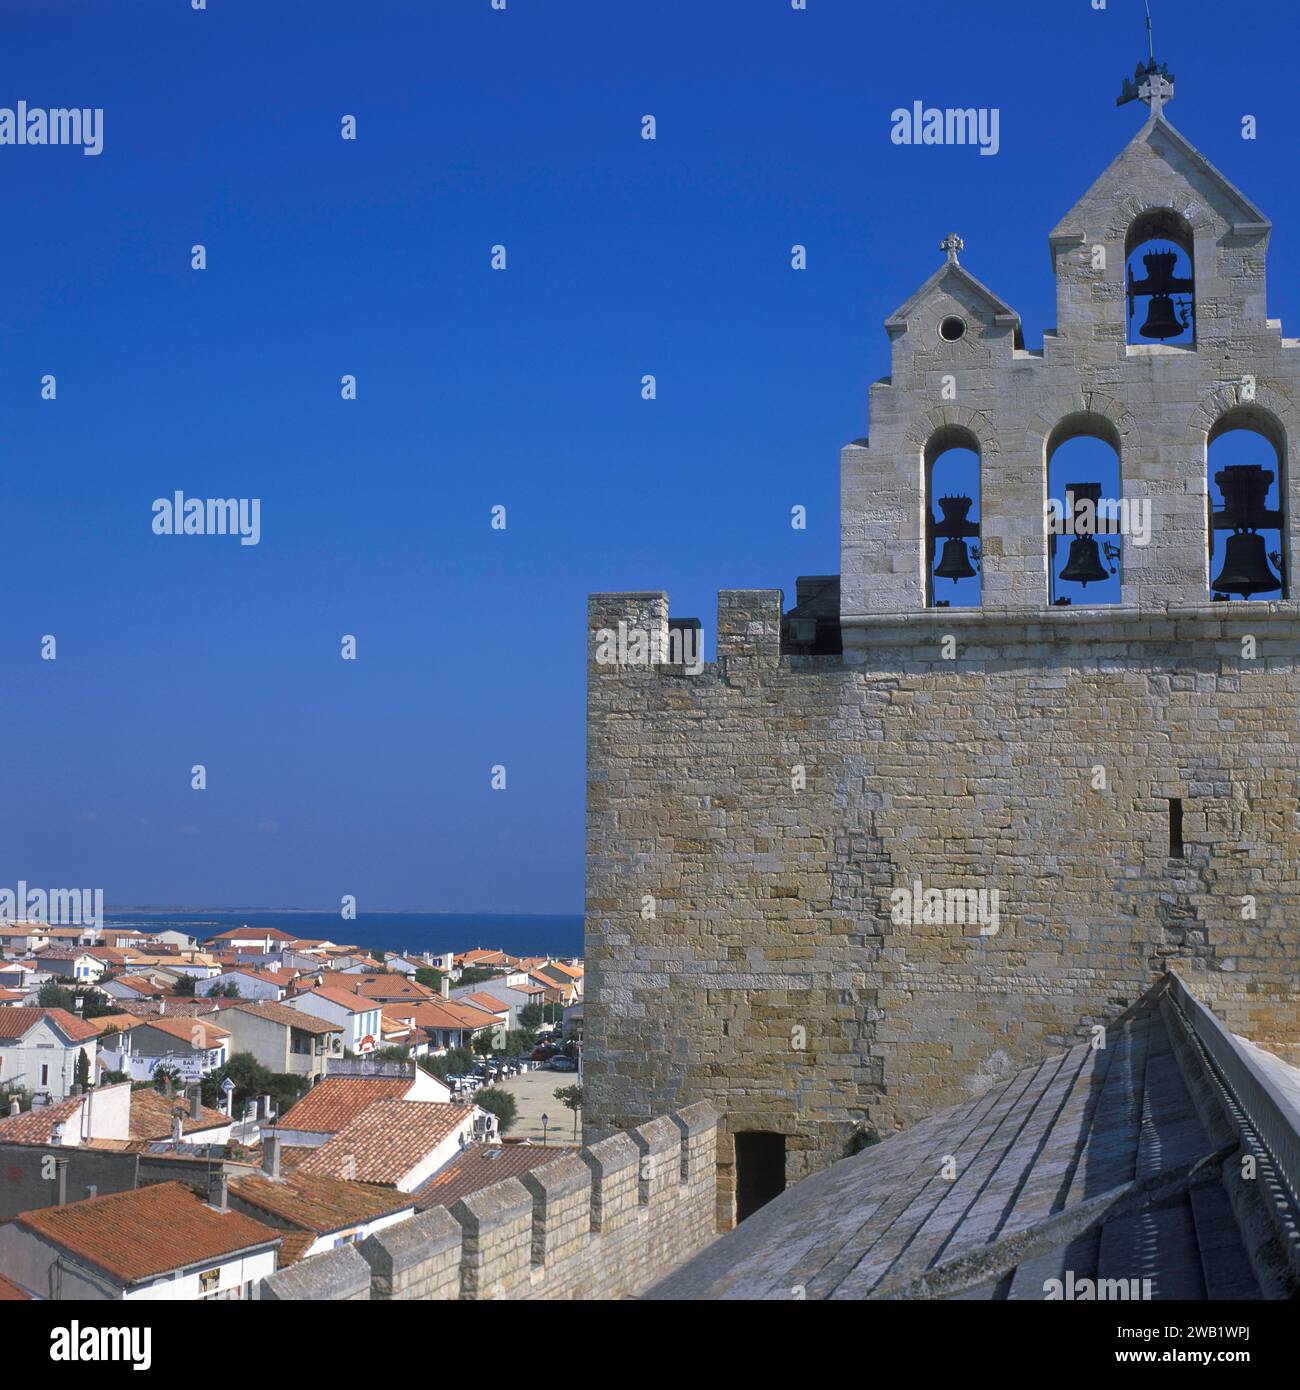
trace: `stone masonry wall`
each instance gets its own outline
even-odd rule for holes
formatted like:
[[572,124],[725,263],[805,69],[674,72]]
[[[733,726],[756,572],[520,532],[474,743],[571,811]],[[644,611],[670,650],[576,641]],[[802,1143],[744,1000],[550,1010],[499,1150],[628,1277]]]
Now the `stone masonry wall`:
[[[698,673],[590,664],[584,1120],[589,1138],[682,1103],[709,1098],[725,1118],[719,1141],[721,1220],[730,1219],[732,1133],[749,1128],[785,1133],[789,1181],[839,1157],[858,1123],[886,1132],[959,1100],[1130,1005],[1176,957],[1234,976],[1239,989],[1292,989],[1300,971],[1300,745],[1300,623],[1291,604],[1206,605],[1196,617],[1048,611],[1031,621],[955,609],[877,626],[872,649],[833,659],[779,656],[779,592],[725,592],[719,600],[719,660]],[[889,894],[920,879],[926,888],[972,887],[999,890],[999,928],[894,923]],[[594,595],[588,620],[592,633],[624,621],[667,622],[666,595]],[[1184,857],[1169,855],[1169,798],[1183,799]],[[1244,632],[1257,637],[1257,659],[1241,658]],[[943,658],[943,635],[957,636],[954,659]]]
[[517,1179],[507,1179],[444,1208],[435,1208],[369,1237],[364,1242],[310,1258],[263,1281],[260,1296],[271,1299],[473,1300],[486,1299],[616,1299],[638,1295],[708,1243],[715,1235],[717,1114],[708,1104],[698,1103],[550,1163]]

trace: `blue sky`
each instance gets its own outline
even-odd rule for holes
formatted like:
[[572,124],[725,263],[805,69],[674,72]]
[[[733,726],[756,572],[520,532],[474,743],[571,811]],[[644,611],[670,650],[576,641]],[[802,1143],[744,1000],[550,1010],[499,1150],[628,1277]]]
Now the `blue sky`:
[[[1055,312],[1046,233],[1135,131],[1144,109],[1112,104],[1146,45],[1138,1],[899,5],[777,0],[527,0],[420,3],[214,0],[197,14],[182,0],[7,0],[0,105],[104,107],[104,152],[1,146],[0,500],[5,536],[0,683],[0,879],[103,887],[111,904],[324,906],[355,893],[361,908],[575,912],[582,902],[585,599],[593,589],[662,588],[711,632],[718,587],[779,586],[838,568],[838,449],[867,430],[866,388],[889,369],[883,319],[938,266],[949,229],[966,238],[963,264],[1020,311],[1032,347]],[[1272,6],[1156,1],[1157,50],[1178,76],[1170,118],[1273,218],[1271,311],[1296,331],[1296,179],[1288,73],[1297,70],[1297,26],[1271,27]],[[262,543],[153,535],[151,504],[175,492],[262,499]],[[892,145],[889,112],[913,103],[999,107],[1001,151]],[[808,246],[808,270],[790,270],[792,244]],[[339,658],[343,633],[357,635],[358,661]],[[358,400],[340,400],[342,374],[357,375]],[[40,400],[42,374],[56,374],[58,400]],[[490,270],[492,244],[507,246],[508,270]],[[508,507],[507,531],[489,529],[492,505]],[[492,764],[507,766],[507,790],[489,789]],[[207,246],[208,269],[190,270],[192,244]],[[1244,113],[1257,115],[1258,140],[1240,139]],[[788,525],[794,503],[808,507],[807,531]],[[208,790],[190,789],[193,764],[207,766]],[[57,637],[57,661],[39,660],[45,633]],[[358,140],[339,138],[344,114],[357,116]],[[657,376],[657,400],[641,400],[642,374]],[[643,114],[657,118],[656,141],[639,138]]]

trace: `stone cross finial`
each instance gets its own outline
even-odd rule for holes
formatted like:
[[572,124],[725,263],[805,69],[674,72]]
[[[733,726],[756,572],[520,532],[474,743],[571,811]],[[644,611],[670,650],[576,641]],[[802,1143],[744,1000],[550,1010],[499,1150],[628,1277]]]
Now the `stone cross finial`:
[[954,265],[958,264],[958,253],[964,250],[964,241],[956,232],[950,232],[940,244],[940,249],[946,251],[948,262]]
[[1160,113],[1164,104],[1173,99],[1174,90],[1172,81],[1161,72],[1151,72],[1139,88],[1139,97],[1147,103],[1153,114]]

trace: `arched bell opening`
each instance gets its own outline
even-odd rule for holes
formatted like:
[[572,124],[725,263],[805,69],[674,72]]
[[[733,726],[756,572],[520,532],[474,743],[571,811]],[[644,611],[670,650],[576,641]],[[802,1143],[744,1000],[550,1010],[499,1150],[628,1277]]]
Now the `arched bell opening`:
[[1045,531],[1049,603],[1055,606],[1107,605],[1121,603],[1123,557],[1126,538],[1137,544],[1149,541],[1149,528],[1143,527],[1143,514],[1134,501],[1123,498],[1120,439],[1112,423],[1103,417],[1080,412],[1060,422],[1049,437],[1045,449],[1046,490]]
[[1194,239],[1190,223],[1172,208],[1147,210],[1133,221],[1126,236],[1125,252],[1127,344],[1134,345],[1194,346],[1196,313]]
[[924,451],[924,546],[927,607],[978,607],[981,602],[982,553],[980,543],[981,488],[981,461],[979,441],[973,433],[959,426],[948,426],[932,436]]
[[1207,436],[1207,490],[1208,584],[1213,601],[1275,600],[1289,596],[1289,546],[1284,504],[1286,481],[1286,434],[1279,420],[1261,407],[1245,404],[1227,412],[1217,420]]

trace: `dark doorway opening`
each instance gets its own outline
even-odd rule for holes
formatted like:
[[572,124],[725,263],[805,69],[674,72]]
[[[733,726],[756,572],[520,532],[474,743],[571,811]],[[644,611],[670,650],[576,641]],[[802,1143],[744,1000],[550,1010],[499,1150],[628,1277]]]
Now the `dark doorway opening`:
[[785,1136],[779,1133],[759,1131],[746,1131],[735,1133],[737,1223],[742,1221],[785,1190]]

